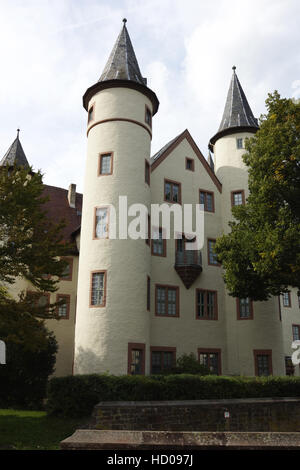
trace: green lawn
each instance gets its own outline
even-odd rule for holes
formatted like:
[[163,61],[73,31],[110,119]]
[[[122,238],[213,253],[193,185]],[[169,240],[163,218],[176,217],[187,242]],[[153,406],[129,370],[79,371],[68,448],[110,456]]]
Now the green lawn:
[[9,409],[0,409],[0,450],[6,449],[25,450],[58,450],[60,441],[69,436],[83,423],[76,419],[68,419],[64,418],[50,417],[43,411],[28,411]]

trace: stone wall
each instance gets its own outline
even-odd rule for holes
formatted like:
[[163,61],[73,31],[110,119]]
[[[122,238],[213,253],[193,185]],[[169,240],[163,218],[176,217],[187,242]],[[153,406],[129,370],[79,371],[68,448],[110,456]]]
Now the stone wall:
[[294,398],[265,399],[200,400],[194,401],[132,402],[101,402],[94,408],[90,428],[101,430],[109,429],[115,430],[193,431],[273,432],[300,432],[300,399]]

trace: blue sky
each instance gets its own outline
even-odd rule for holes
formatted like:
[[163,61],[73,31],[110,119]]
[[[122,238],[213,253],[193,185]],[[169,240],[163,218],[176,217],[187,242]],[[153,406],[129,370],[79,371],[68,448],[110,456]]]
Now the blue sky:
[[296,0],[209,0],[84,0],[0,0],[0,158],[4,154],[16,135],[16,128],[21,127],[20,139],[28,159],[35,169],[43,170],[45,183],[67,188],[71,182],[77,184],[78,191],[83,191],[83,181],[86,153],[86,113],[82,106],[82,96],[86,89],[98,80],[121,27],[123,17],[127,18],[127,26],[143,76],[147,77],[149,87],[155,91],[160,101],[160,109],[153,122],[152,155],[175,136],[187,128],[206,158],[208,140],[216,132],[220,122],[234,65],[251,107],[256,117],[265,111],[264,103],[268,93],[276,89],[285,97],[300,97],[300,2]]

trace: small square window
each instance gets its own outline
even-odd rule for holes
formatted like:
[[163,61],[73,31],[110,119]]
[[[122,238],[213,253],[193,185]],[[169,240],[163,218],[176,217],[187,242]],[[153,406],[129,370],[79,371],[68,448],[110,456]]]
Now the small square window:
[[243,145],[243,140],[242,138],[238,138],[236,139],[237,147],[238,149],[242,149],[244,148]]
[[189,158],[186,158],[186,169],[192,171],[194,171],[194,160]]

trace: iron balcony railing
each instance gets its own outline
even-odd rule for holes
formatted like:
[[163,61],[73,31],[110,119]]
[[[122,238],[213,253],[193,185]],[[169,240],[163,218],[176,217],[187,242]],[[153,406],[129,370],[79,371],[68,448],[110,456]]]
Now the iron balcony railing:
[[202,267],[202,255],[201,251],[195,250],[185,250],[183,251],[177,251],[175,255],[175,266],[195,266]]

